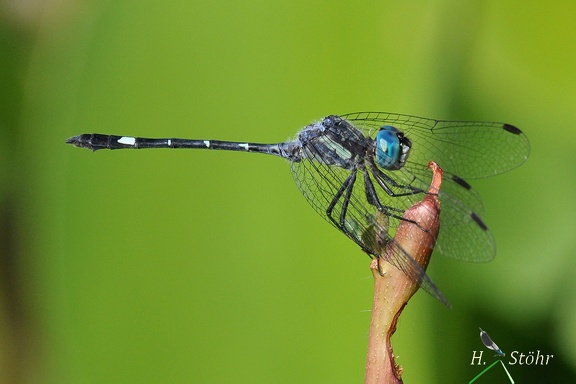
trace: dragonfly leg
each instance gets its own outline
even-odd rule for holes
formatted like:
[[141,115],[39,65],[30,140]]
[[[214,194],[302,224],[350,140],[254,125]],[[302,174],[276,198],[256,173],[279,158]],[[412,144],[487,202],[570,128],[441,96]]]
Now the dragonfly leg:
[[[401,215],[405,212],[393,207],[383,206],[380,201],[376,192],[372,181],[370,177],[366,168],[363,169],[366,195],[367,201],[378,209],[378,211],[388,216],[395,218],[399,220],[405,221],[415,225],[420,229],[425,232],[427,232],[427,229],[423,228],[419,223],[413,220],[407,219]],[[403,196],[405,195],[392,195],[394,197]],[[392,211],[397,211],[399,214],[392,213]],[[415,194],[414,192],[409,195]]]

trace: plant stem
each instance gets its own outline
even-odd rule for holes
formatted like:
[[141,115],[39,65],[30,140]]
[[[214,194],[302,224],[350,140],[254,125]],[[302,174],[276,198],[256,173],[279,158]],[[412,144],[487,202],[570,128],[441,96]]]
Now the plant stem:
[[440,224],[439,220],[440,206],[437,196],[441,183],[442,171],[434,162],[428,166],[432,169],[433,177],[429,192],[422,201],[416,203],[405,212],[402,220],[395,234],[394,239],[386,245],[382,257],[373,260],[370,266],[374,279],[374,295],[367,356],[365,384],[402,383],[402,368],[395,363],[393,351],[390,339],[396,328],[397,321],[408,300],[412,297],[419,287],[401,271],[384,261],[394,248],[399,246],[410,255],[426,270],[439,230]]

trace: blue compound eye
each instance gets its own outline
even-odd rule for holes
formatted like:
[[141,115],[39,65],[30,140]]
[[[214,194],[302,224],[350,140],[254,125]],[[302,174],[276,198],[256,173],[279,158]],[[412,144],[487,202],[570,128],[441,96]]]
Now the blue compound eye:
[[376,148],[375,155],[377,165],[384,169],[391,170],[398,170],[403,166],[408,156],[411,144],[409,139],[405,138],[402,132],[391,126],[383,126],[376,135]]

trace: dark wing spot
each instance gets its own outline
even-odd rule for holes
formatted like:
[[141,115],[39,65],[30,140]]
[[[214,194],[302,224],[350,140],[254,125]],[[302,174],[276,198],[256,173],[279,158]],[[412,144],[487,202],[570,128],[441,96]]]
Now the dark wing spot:
[[520,134],[522,134],[522,131],[518,128],[512,125],[508,124],[503,124],[503,129],[511,133],[519,135]]
[[486,230],[488,230],[488,228],[478,215],[473,212],[470,215],[471,218],[479,225],[481,229]]
[[455,175],[451,175],[453,176],[451,177],[453,181],[468,190],[472,189],[471,188],[471,185],[469,184],[463,179]]

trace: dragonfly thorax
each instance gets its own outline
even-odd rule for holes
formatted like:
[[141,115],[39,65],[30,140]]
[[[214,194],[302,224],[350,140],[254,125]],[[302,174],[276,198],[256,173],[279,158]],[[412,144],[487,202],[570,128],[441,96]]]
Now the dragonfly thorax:
[[377,133],[375,141],[375,159],[377,164],[382,168],[388,170],[397,170],[403,167],[408,157],[411,147],[411,141],[400,131],[394,127],[390,126],[383,126]]
[[309,125],[302,130],[298,136],[298,142],[302,149],[303,157],[312,160],[320,162],[327,165],[334,165],[346,169],[356,169],[357,164],[361,163],[361,159],[371,142],[356,128],[351,124],[338,116],[332,115],[326,117],[321,121]]

